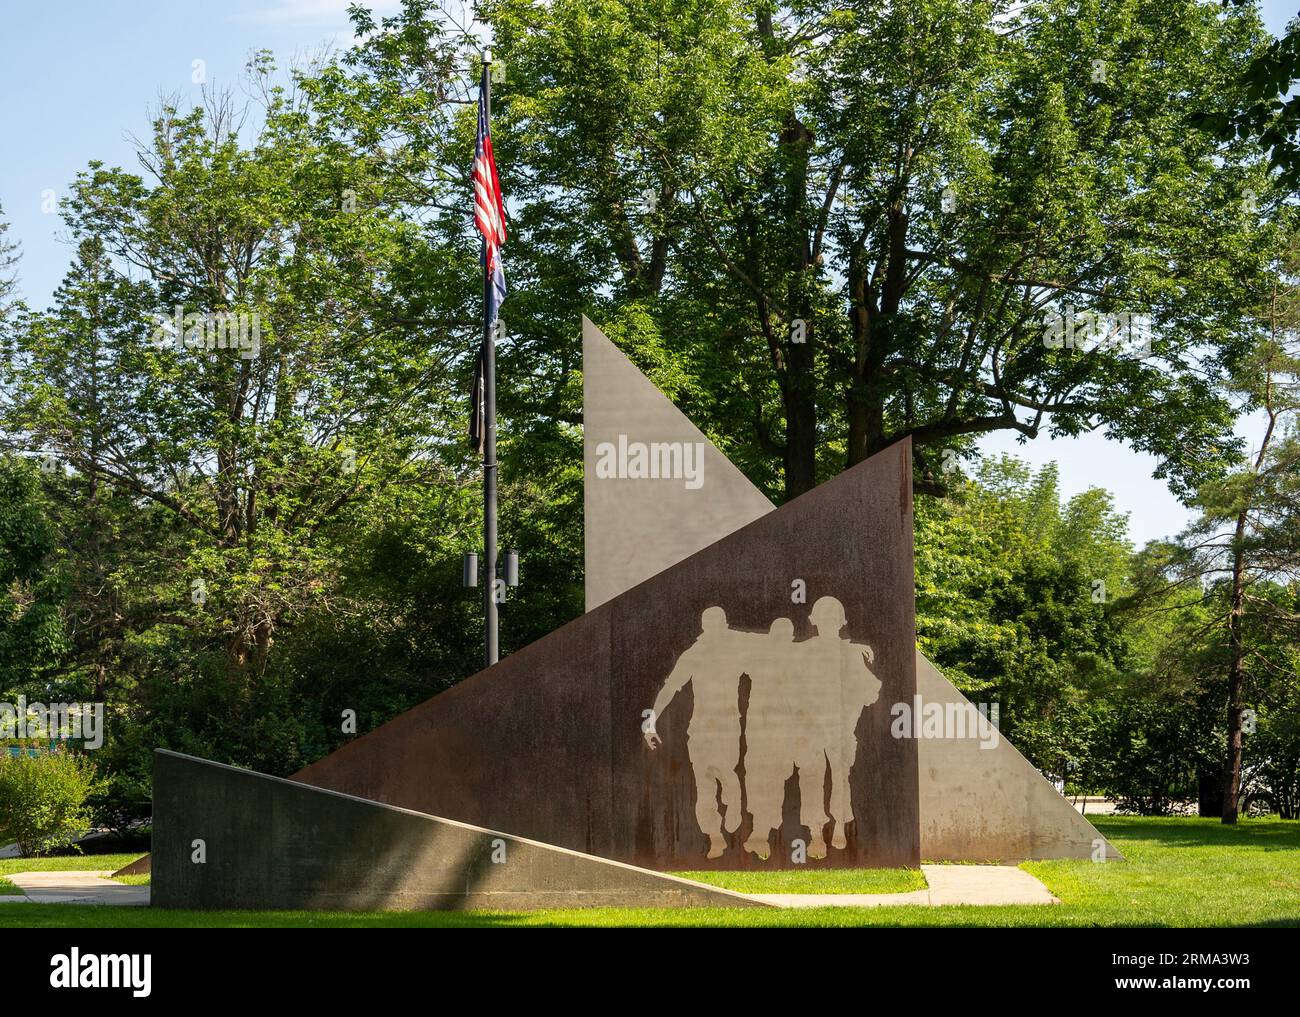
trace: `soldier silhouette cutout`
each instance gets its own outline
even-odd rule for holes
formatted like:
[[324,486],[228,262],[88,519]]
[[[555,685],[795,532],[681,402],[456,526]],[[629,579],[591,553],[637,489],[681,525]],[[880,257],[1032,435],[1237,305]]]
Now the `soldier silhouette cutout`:
[[769,838],[772,829],[780,827],[786,782],[793,773],[798,754],[799,732],[806,730],[811,718],[797,697],[792,701],[786,698],[796,685],[799,666],[795,651],[793,621],[783,617],[774,620],[769,629],[767,650],[760,659],[749,663],[747,669],[751,682],[745,729],[744,771],[748,810],[752,818],[752,830],[743,847],[765,860],[770,854]]
[[[727,846],[723,833],[739,828],[742,788],[753,828],[743,847],[765,859],[770,853],[770,831],[780,826],[786,781],[797,771],[800,796],[800,822],[811,831],[807,854],[815,860],[826,857],[825,825],[834,820],[831,844],[839,850],[847,846],[846,827],[854,819],[848,780],[857,750],[856,728],[863,710],[877,700],[882,683],[869,668],[875,657],[870,646],[839,637],[847,619],[842,604],[832,596],[816,600],[809,614],[816,635],[795,643],[793,621],[784,617],[774,620],[766,634],[730,630],[721,607],[708,607],[701,616],[702,635],[679,656],[658,694],[644,739],[652,750],[660,743],[653,724],[687,683],[691,683],[695,706],[687,730],[687,750],[696,782],[696,818],[710,842],[708,858],[720,858]],[[743,768],[740,749],[739,681],[742,673],[750,676]],[[829,769],[829,813],[824,791]],[[737,771],[743,769],[743,786]]]
[[[720,858],[727,846],[723,832],[735,832],[741,822],[741,786],[737,771],[740,738],[739,683],[743,661],[752,654],[753,644],[763,636],[730,629],[722,607],[708,607],[701,615],[702,632],[694,644],[681,654],[657,696],[643,737],[652,750],[660,743],[654,723],[686,683],[690,683],[695,704],[687,730],[687,747],[696,785],[696,815],[701,828],[710,841],[708,858]],[[715,800],[720,797],[722,813]]]

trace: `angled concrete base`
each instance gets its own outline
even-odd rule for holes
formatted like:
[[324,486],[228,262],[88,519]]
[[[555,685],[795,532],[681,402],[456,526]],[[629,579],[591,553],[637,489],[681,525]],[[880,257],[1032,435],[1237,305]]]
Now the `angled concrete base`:
[[140,875],[149,874],[151,870],[151,856],[147,854],[111,873],[115,877],[129,875]]
[[742,895],[609,860],[192,757],[159,750],[155,753],[152,873],[152,904],[164,908],[396,910],[523,909],[584,907],[767,906]]

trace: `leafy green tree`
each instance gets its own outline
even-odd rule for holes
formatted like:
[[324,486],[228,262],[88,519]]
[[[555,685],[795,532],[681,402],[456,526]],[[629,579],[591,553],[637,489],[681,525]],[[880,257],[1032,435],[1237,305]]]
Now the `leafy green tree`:
[[1199,745],[1203,747],[1214,733],[1213,716],[1200,699],[1181,703],[1164,694],[1143,694],[1131,685],[1124,697],[1116,697],[1101,725],[1094,746],[1096,787],[1115,800],[1118,811],[1143,815],[1176,815],[1185,812],[1188,800],[1195,797]]
[[[939,487],[938,451],[993,429],[1074,434],[1098,426],[1161,459],[1160,471],[1180,492],[1221,465],[1232,444],[1229,411],[1213,384],[1243,348],[1234,329],[1244,282],[1259,271],[1260,216],[1241,195],[1266,190],[1262,161],[1249,143],[1223,149],[1185,124],[1193,109],[1231,107],[1240,71],[1263,37],[1253,12],[1222,12],[1195,2],[878,3],[704,6],[680,0],[607,0],[599,5],[495,0],[483,9],[509,73],[499,93],[501,158],[516,214],[512,258],[524,262],[518,348],[555,393],[576,309],[594,307],[620,330],[633,357],[667,349],[713,392],[701,417],[748,449],[738,459],[770,491],[775,481],[789,497],[906,435],[915,443],[920,484]],[[1154,333],[1151,356],[1052,347],[1045,339],[1045,314],[1081,312],[1148,314]]]
[[42,489],[39,469],[33,462],[12,456],[0,457],[0,694],[0,698],[11,703],[18,694],[47,690],[52,679],[65,664],[71,647],[62,610],[66,588],[55,562],[57,532],[49,519],[50,504]]
[[1093,742],[1130,662],[1124,618],[1113,606],[1128,593],[1129,548],[1124,517],[1115,513],[1106,493],[1090,489],[1062,505],[1054,465],[1033,474],[1023,463],[1005,458],[984,463],[954,498],[917,498],[916,551],[918,634],[919,645],[970,698],[999,705],[1001,728],[1038,768],[1078,784],[1101,778]]
[[1131,581],[1115,607],[1130,651],[1126,666],[1107,693],[1105,708],[1098,724],[1093,763],[1096,789],[1116,799],[1121,810],[1147,815],[1167,815],[1184,811],[1189,799],[1198,799],[1203,814],[1218,814],[1221,803],[1220,776],[1223,766],[1223,691],[1213,677],[1224,670],[1224,652],[1216,638],[1216,610],[1199,588],[1171,587],[1163,570],[1169,560],[1170,545],[1157,542],[1150,545],[1131,560]]
[[1248,691],[1259,697],[1273,680],[1293,685],[1300,681],[1292,660],[1264,651],[1270,645],[1300,642],[1300,615],[1294,608],[1300,584],[1300,353],[1295,346],[1298,293],[1294,286],[1295,250],[1289,249],[1279,260],[1277,282],[1268,297],[1263,318],[1265,332],[1251,357],[1243,363],[1234,380],[1247,411],[1258,411],[1264,420],[1259,445],[1239,468],[1221,480],[1206,483],[1197,493],[1198,519],[1181,538],[1179,552],[1169,563],[1180,583],[1198,582],[1221,607],[1222,636],[1227,653],[1226,684],[1227,753],[1223,781],[1222,821],[1233,824],[1238,816],[1244,751],[1244,713]]
[[[1242,138],[1253,138],[1270,153],[1270,165],[1277,170],[1284,185],[1293,190],[1300,181],[1300,101],[1294,93],[1294,85],[1300,78],[1300,19],[1293,18],[1281,37],[1272,40],[1258,52],[1242,72],[1241,79],[1244,91],[1237,107],[1226,111],[1197,111],[1191,122],[1226,143]],[[1224,6],[1257,7],[1257,0],[1223,0]]]
[[[16,266],[19,260],[19,249],[18,244],[8,239],[9,224],[0,218],[0,323],[6,317],[10,309],[10,299],[17,286]],[[4,214],[0,207],[0,217]]]
[[[171,560],[170,589],[156,591],[155,620],[195,629],[221,639],[230,669],[261,673],[277,631],[303,610],[335,611],[330,545],[354,523],[358,508],[390,485],[447,483],[451,475],[435,448],[454,387],[428,334],[391,317],[405,277],[426,272],[427,249],[411,224],[384,211],[363,157],[319,137],[307,102],[270,83],[271,67],[258,63],[252,80],[262,89],[261,126],[246,144],[235,134],[236,110],[216,99],[207,113],[163,110],[140,154],[151,180],[95,164],[77,179],[66,213],[84,255],[51,314],[33,316],[17,338],[23,356],[11,380],[8,430],[21,443],[51,450],[86,482],[92,502],[98,485],[108,485],[169,513],[186,553]],[[141,280],[126,282],[128,266]]]
[[[68,473],[79,457],[91,462],[106,462],[122,454],[132,443],[129,420],[121,411],[140,398],[140,377],[129,357],[120,353],[133,347],[148,305],[148,289],[116,273],[99,239],[87,238],[79,244],[76,260],[55,296],[55,309],[46,315],[23,312],[16,321],[18,355],[7,378],[7,424],[14,429],[12,446],[31,449],[40,457],[51,526],[60,552],[51,556],[64,583],[63,611],[70,638],[83,649],[89,679],[84,688],[68,690],[98,701],[103,699],[114,654],[119,650],[123,627],[140,601],[131,599],[123,574],[129,564],[131,544],[124,531],[135,528],[141,513],[102,472]],[[135,552],[164,547],[148,537],[133,542]],[[137,552],[135,565],[148,568]]]
[[[77,258],[49,311],[20,313],[3,385],[4,443],[52,464],[26,496],[46,526],[37,569],[50,577],[49,616],[62,623],[62,657],[41,667],[44,682],[69,698],[106,701],[110,723],[97,757],[109,778],[91,799],[99,823],[119,829],[148,814],[149,753],[164,746],[279,773],[290,772],[479,668],[477,598],[460,587],[460,554],[479,543],[477,479],[464,442],[458,347],[471,348],[476,269],[472,244],[445,249],[411,211],[398,175],[376,173],[376,160],[399,161],[400,155],[359,149],[321,118],[308,91],[273,85],[273,69],[259,57],[252,69],[258,128],[242,137],[233,130],[240,114],[218,95],[203,113],[162,109],[141,155],[144,176],[94,164],[78,180],[64,214],[78,239]],[[524,552],[525,583],[503,611],[507,648],[527,643],[581,611],[580,516],[548,495],[552,477],[580,492],[580,462],[557,470],[536,443],[520,443],[536,456],[504,481],[505,531]],[[260,347],[208,345],[213,315],[258,315]],[[31,666],[12,680],[26,689],[41,658],[20,645],[30,634],[14,629],[15,662]]]
[[[1241,810],[1249,814],[1256,802],[1285,819],[1300,819],[1300,683],[1293,681],[1271,682],[1265,695],[1259,702],[1256,731],[1249,737],[1243,769],[1249,771],[1254,786],[1247,789],[1242,797]],[[1300,654],[1292,644],[1286,665],[1292,676],[1300,672]],[[1297,606],[1293,597],[1291,608]]]

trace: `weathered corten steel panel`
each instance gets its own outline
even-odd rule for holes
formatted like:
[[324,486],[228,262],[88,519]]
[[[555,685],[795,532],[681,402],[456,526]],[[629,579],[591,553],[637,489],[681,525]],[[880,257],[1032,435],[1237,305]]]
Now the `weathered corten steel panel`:
[[[889,736],[889,704],[903,700],[915,683],[909,451],[904,443],[760,519],[613,600],[611,727],[625,729],[651,703],[678,656],[699,636],[703,611],[722,606],[729,630],[766,634],[776,618],[790,619],[796,646],[805,646],[814,634],[809,611],[821,597],[836,597],[848,618],[842,637],[874,649],[872,669],[883,689],[859,717],[843,716],[856,727],[850,784],[854,817],[845,850],[829,852],[833,863],[869,865],[915,864],[919,861],[916,744]],[[696,812],[698,761],[693,768],[685,720],[694,727],[700,694],[683,690],[656,721],[664,746],[648,757],[641,739],[614,738],[614,830],[616,856],[642,859],[699,856],[705,846]],[[784,782],[791,777],[805,730],[813,722],[800,682],[814,683],[817,674],[794,673],[776,728],[786,736],[766,739],[765,756],[785,748],[786,755],[761,761]],[[814,781],[790,780],[768,867],[791,863],[792,841],[819,839],[800,823],[794,784],[801,799],[811,788],[821,797],[826,778],[818,772]],[[740,849],[753,831],[749,808],[741,826],[731,834],[723,858],[698,862],[726,867],[759,861]],[[748,779],[761,769],[746,745],[742,789],[748,806],[760,790]],[[805,603],[791,603],[796,579],[807,585]],[[735,698],[749,701],[754,685],[743,681]],[[753,660],[743,644],[736,657]],[[829,781],[844,779],[832,765]],[[747,722],[745,732],[752,744],[753,725]]]
[[536,839],[611,858],[608,670],[610,614],[605,611],[588,613],[300,771],[295,780],[384,803]]
[[[910,446],[904,441],[680,562],[486,670],[305,769],[294,778],[313,785],[652,868],[914,865],[920,862],[916,741],[890,737],[890,705],[911,700],[916,691]],[[657,717],[645,719],[662,693]],[[765,704],[750,717],[750,699]]]

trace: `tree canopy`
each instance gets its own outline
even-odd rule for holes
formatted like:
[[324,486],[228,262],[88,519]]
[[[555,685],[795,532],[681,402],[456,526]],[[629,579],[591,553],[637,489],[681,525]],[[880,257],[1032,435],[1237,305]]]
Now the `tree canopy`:
[[[522,551],[523,583],[503,608],[505,650],[525,644],[582,611],[580,315],[588,314],[773,501],[789,499],[906,436],[915,454],[918,639],[972,699],[1000,703],[1006,732],[1037,766],[1079,789],[1109,791],[1150,812],[1221,782],[1297,810],[1296,548],[1293,199],[1273,135],[1217,129],[1259,98],[1258,62],[1278,56],[1252,5],[1172,0],[944,0],[748,3],[731,0],[487,0],[467,32],[430,0],[408,0],[389,18],[354,9],[355,45],[287,71],[255,52],[241,93],[209,89],[199,109],[163,101],[129,169],[90,160],[61,209],[75,255],[49,308],[12,302],[16,247],[0,224],[0,572],[0,685],[110,703],[100,816],[122,823],[146,807],[149,749],[161,745],[286,773],[472,672],[478,657],[476,603],[459,586],[461,552],[479,548],[478,463],[463,440],[470,371],[479,331],[480,268],[469,203],[479,48],[490,29],[498,70],[494,139],[509,218],[499,382],[504,540]],[[979,437],[1003,430],[1025,441],[1097,430],[1155,458],[1158,473],[1199,515],[1180,538],[1136,551],[1107,491],[1061,496],[1058,470],[977,457]],[[1270,429],[1245,468],[1234,424],[1264,414]]]

